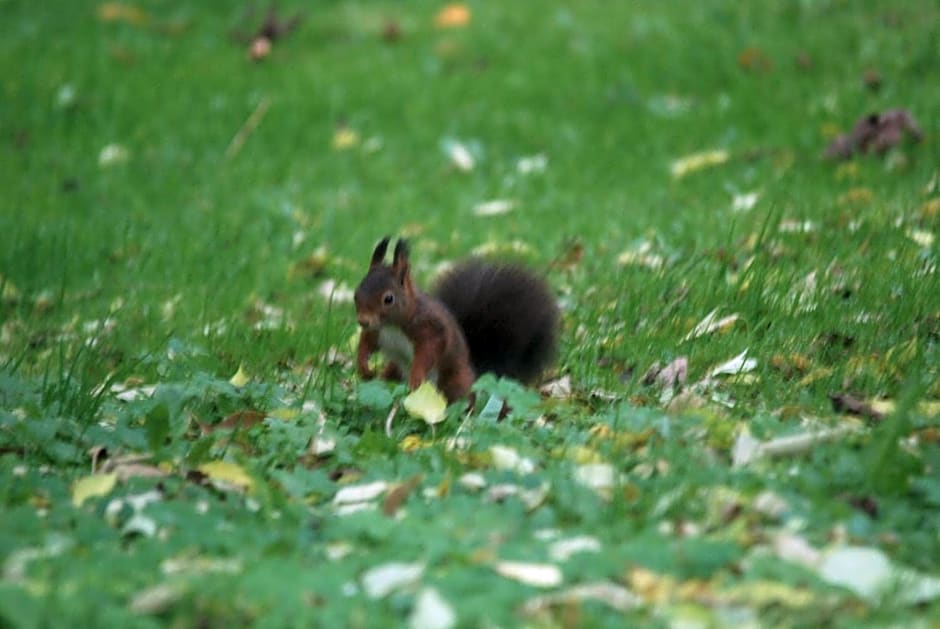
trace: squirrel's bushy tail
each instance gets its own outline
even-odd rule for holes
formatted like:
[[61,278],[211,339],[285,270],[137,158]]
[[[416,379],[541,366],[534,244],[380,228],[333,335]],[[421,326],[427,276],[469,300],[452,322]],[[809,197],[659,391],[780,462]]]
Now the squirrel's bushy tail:
[[489,372],[514,378],[524,382],[532,382],[555,358],[559,320],[558,305],[545,282],[529,270],[515,265],[490,263],[480,260],[469,260],[458,265],[443,275],[435,287],[434,294],[451,312],[464,332],[474,367],[478,374]]

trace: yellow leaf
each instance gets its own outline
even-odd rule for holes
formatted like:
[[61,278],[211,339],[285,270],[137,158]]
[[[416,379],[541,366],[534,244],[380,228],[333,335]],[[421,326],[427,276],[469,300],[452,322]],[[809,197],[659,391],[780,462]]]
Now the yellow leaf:
[[124,4],[117,2],[107,2],[98,6],[97,13],[99,20],[106,22],[125,22],[134,25],[141,25],[146,23],[149,19],[148,13],[135,6]]
[[266,416],[285,421],[289,421],[294,419],[299,415],[300,411],[294,408],[278,408],[265,413]]
[[245,386],[249,382],[250,378],[245,371],[243,365],[240,364],[237,372],[233,375],[229,381],[232,385],[238,388]]
[[729,153],[725,150],[711,150],[688,155],[674,161],[671,165],[671,173],[674,179],[679,179],[689,174],[705,168],[722,164],[728,161],[729,157]]
[[334,133],[332,145],[335,150],[345,150],[354,147],[358,144],[360,139],[358,133],[354,130],[345,126],[339,126]]
[[435,25],[439,28],[452,28],[463,27],[470,23],[471,19],[471,13],[467,5],[456,3],[445,6],[435,15]]
[[80,479],[73,484],[72,491],[72,501],[74,506],[79,507],[89,498],[107,495],[113,490],[117,480],[117,473],[103,473],[101,474],[93,474]]
[[404,452],[410,452],[429,447],[434,444],[433,442],[424,440],[417,435],[409,435],[404,437],[399,444],[399,449]]
[[251,491],[253,487],[254,481],[240,466],[232,462],[219,460],[206,463],[197,468],[212,480],[233,485],[239,488],[247,491]]
[[430,424],[437,424],[444,420],[447,403],[445,398],[432,383],[425,381],[414,391],[403,400],[404,409],[414,417],[419,418]]

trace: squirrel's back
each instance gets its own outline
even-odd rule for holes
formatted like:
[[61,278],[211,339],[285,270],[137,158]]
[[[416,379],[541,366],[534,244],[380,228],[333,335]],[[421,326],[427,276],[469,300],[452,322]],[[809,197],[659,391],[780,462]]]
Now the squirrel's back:
[[491,372],[501,376],[508,376],[524,382],[532,382],[555,358],[559,320],[558,304],[544,281],[526,268],[509,264],[495,264],[476,259],[472,259],[459,264],[442,276],[433,293],[451,312],[463,330],[476,373]]

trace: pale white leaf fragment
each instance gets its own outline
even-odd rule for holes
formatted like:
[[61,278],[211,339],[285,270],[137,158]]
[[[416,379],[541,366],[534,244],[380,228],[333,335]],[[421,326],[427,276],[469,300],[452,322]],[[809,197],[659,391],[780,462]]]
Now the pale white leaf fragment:
[[616,482],[616,474],[612,465],[608,463],[590,463],[581,465],[575,467],[574,477],[575,481],[584,486],[595,491],[603,497],[608,498]]
[[468,172],[474,169],[476,162],[474,156],[466,144],[456,140],[450,139],[444,141],[442,145],[444,151],[456,168],[463,172]]
[[152,397],[156,389],[156,385],[144,385],[132,388],[128,388],[121,384],[116,384],[111,386],[111,391],[115,393],[116,400],[127,402],[144,399]]
[[511,496],[517,496],[526,507],[528,511],[532,511],[541,506],[548,494],[550,489],[550,485],[547,481],[542,483],[538,486],[530,489],[509,483],[494,485],[489,488],[486,493],[487,499],[493,502],[500,502]]
[[116,143],[112,143],[103,147],[99,153],[98,160],[99,167],[105,168],[125,163],[129,160],[130,156],[128,149],[121,145]]
[[642,241],[633,247],[621,253],[618,257],[617,261],[619,265],[624,266],[630,265],[641,266],[654,270],[658,270],[664,266],[665,260],[663,256],[653,252],[653,244],[649,241]]
[[154,537],[157,532],[157,525],[154,519],[140,513],[135,513],[125,524],[120,531],[124,535],[138,534],[147,537]]
[[818,566],[822,557],[821,552],[812,546],[804,537],[788,532],[782,532],[773,537],[773,552],[780,559],[800,565],[807,568],[814,569]]
[[372,501],[385,493],[388,488],[388,483],[384,481],[375,481],[370,483],[348,486],[339,489],[334,496],[333,505],[339,505],[359,503]]
[[725,330],[731,327],[739,318],[738,314],[731,314],[719,319],[717,318],[718,310],[717,308],[707,314],[682,340],[686,341],[721,330]]
[[377,504],[370,502],[363,502],[359,503],[352,503],[339,505],[335,505],[334,510],[334,514],[338,516],[347,516],[356,513],[366,511],[373,511],[377,510]]
[[523,613],[528,614],[535,614],[553,606],[582,601],[595,601],[603,603],[620,612],[625,612],[642,607],[645,603],[641,597],[620,585],[607,581],[580,584],[560,591],[531,598],[523,605]]
[[782,233],[809,233],[816,230],[816,224],[809,220],[801,221],[793,219],[784,219],[779,223],[778,230]]
[[514,209],[516,205],[516,201],[507,199],[495,199],[478,204],[474,209],[474,215],[483,217],[494,216],[505,214]]
[[433,587],[424,587],[417,595],[414,606],[408,622],[411,629],[449,629],[456,625],[457,619],[456,613],[450,604]]
[[194,576],[208,574],[240,574],[243,570],[243,563],[240,558],[193,556],[186,554],[165,559],[160,565],[161,572],[166,576],[181,575]]
[[764,490],[757,495],[754,499],[752,505],[755,511],[771,518],[778,518],[784,514],[789,508],[788,503],[781,497],[777,494],[769,490]]
[[175,583],[162,583],[143,589],[133,596],[129,604],[130,611],[136,614],[159,614],[167,610],[181,598],[183,593],[181,584]]
[[382,598],[394,591],[414,585],[419,581],[425,571],[425,563],[390,562],[370,569],[363,574],[361,580],[363,589],[368,597],[374,599]]
[[467,489],[473,491],[478,491],[486,486],[486,481],[482,474],[474,472],[468,472],[459,477],[458,484]]
[[752,437],[746,429],[742,429],[739,433],[732,451],[733,466],[745,465],[764,456],[773,457],[798,455],[809,451],[817,445],[837,440],[857,432],[859,428],[854,425],[848,424],[826,429],[818,429],[777,438],[763,442]]
[[739,213],[746,212],[752,209],[756,204],[759,199],[760,193],[757,191],[753,191],[748,193],[735,194],[732,200],[732,212]]
[[335,303],[352,303],[354,299],[354,291],[347,284],[339,282],[333,279],[325,279],[319,286],[317,290],[318,295],[325,300]]
[[573,555],[577,553],[590,552],[601,552],[601,542],[592,536],[577,536],[572,538],[558,540],[550,545],[548,550],[550,558],[556,561],[566,561]]
[[829,583],[847,588],[860,597],[869,600],[876,600],[890,585],[893,580],[893,569],[887,556],[879,550],[872,548],[847,546],[834,549],[825,553],[818,567],[819,576]]
[[923,248],[931,248],[935,240],[935,235],[930,231],[914,229],[909,229],[907,232],[907,236],[916,243]]
[[757,360],[752,358],[747,357],[748,350],[744,349],[740,354],[729,360],[714,367],[706,374],[708,378],[720,375],[735,375],[749,372],[754,370],[757,366]]
[[347,542],[339,542],[330,543],[326,545],[325,549],[326,557],[331,561],[337,561],[349,555],[353,550],[353,546]]
[[495,571],[502,576],[531,586],[544,588],[555,587],[561,584],[563,580],[563,574],[559,567],[553,564],[506,561],[501,561],[494,565]]
[[72,539],[57,533],[52,533],[47,537],[44,546],[27,547],[14,550],[8,555],[3,565],[3,580],[17,582],[25,578],[27,565],[32,561],[56,557],[68,551],[74,544]]
[[518,173],[524,175],[540,173],[544,172],[547,168],[548,160],[545,154],[539,154],[521,157],[517,162],[516,167]]
[[555,399],[567,399],[571,397],[572,391],[572,384],[570,375],[566,375],[545,384],[539,389],[542,394]]
[[499,445],[494,445],[490,449],[493,464],[496,469],[514,471],[521,474],[527,474],[532,473],[535,469],[535,465],[533,461],[527,457],[523,457],[514,449],[510,447]]

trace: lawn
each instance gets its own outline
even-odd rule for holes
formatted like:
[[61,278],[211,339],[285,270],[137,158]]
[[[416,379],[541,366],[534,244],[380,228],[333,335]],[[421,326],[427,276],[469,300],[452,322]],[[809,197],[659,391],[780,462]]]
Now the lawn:
[[[938,279],[940,6],[911,0],[508,3],[293,2],[276,5],[278,21],[302,17],[261,59],[251,59],[246,39],[265,18],[242,3],[0,1],[0,476],[0,625],[7,626],[686,626],[931,625],[940,619],[940,287]],[[541,390],[486,376],[477,381],[477,406],[454,404],[436,426],[404,412],[404,386],[358,380],[353,364],[357,327],[350,293],[366,271],[373,246],[385,234],[409,237],[416,281],[428,286],[444,265],[475,254],[523,262],[546,277],[562,308],[559,357]],[[825,160],[826,147],[865,115],[899,108],[913,115],[924,137],[905,137],[883,153]]]

